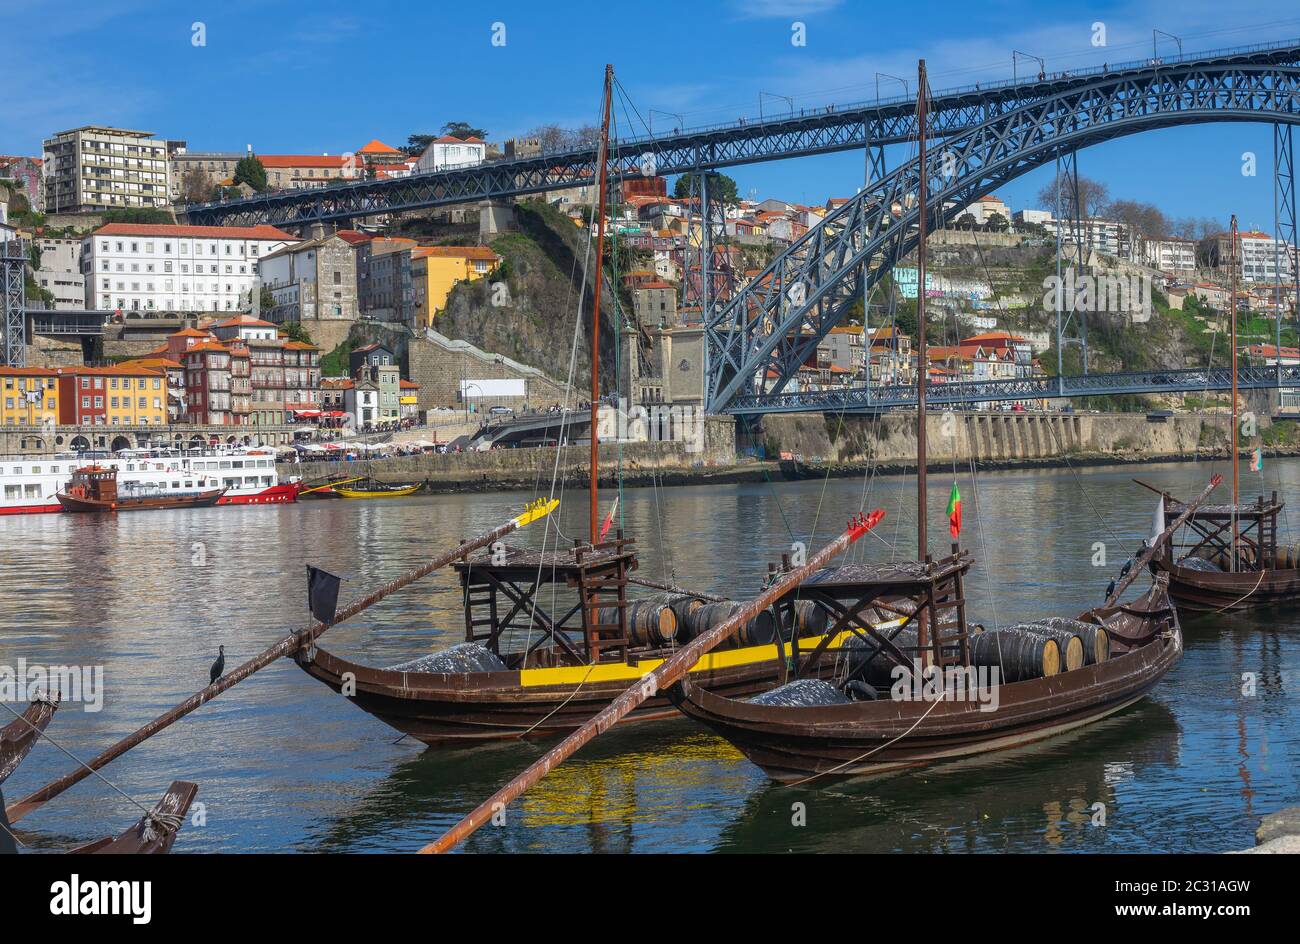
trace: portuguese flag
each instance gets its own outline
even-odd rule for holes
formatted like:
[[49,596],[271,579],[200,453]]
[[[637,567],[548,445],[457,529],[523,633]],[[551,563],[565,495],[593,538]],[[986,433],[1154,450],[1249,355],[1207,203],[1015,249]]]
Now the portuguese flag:
[[947,509],[950,521],[950,533],[954,539],[959,538],[961,530],[961,497],[956,482],[954,481],[951,492]]

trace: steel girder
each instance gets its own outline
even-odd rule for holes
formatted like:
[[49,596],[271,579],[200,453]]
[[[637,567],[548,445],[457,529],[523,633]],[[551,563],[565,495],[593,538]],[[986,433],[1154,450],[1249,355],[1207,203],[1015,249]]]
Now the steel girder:
[[[522,195],[591,184],[594,180],[595,147],[382,181],[362,181],[305,191],[278,191],[237,200],[188,206],[184,212],[190,224],[299,226],[437,206]],[[905,142],[915,138],[914,99],[900,98],[812,110],[772,118],[677,131],[672,134],[612,141],[607,172],[612,179],[672,174]],[[1277,43],[1191,55],[1153,65],[1151,60],[1046,77],[1041,81],[1002,82],[945,91],[933,96],[931,134],[940,137],[964,133],[1010,112],[1088,85],[1099,76],[1139,80],[1152,70],[1168,71],[1227,62],[1262,64],[1297,61],[1300,44]]]
[[[1106,76],[1022,107],[947,140],[933,150],[926,172],[933,228],[978,198],[1057,156],[1121,136],[1173,125],[1220,121],[1266,121],[1287,124],[1300,123],[1300,72],[1299,59],[1286,64],[1255,65],[1228,62],[1151,68],[1142,75]],[[917,247],[917,200],[921,172],[915,157],[838,208],[776,258],[763,273],[705,323],[710,368],[705,399],[710,411],[722,411],[738,393],[780,392],[860,294],[883,277],[893,261]]]
[[26,243],[21,240],[0,242],[0,306],[3,317],[0,328],[3,332],[3,362],[6,367],[25,367],[26,343],[25,267],[28,261]]
[[[927,404],[970,407],[981,402],[988,402],[1143,393],[1193,393],[1231,389],[1231,368],[1160,370],[1060,377],[1041,377],[932,384],[927,389]],[[872,412],[916,405],[915,385],[891,385],[871,389],[853,388],[808,392],[737,396],[728,407],[728,412],[742,415],[778,412]],[[1300,387],[1300,367],[1291,366],[1239,367],[1238,385],[1239,389],[1273,389],[1279,387]]]

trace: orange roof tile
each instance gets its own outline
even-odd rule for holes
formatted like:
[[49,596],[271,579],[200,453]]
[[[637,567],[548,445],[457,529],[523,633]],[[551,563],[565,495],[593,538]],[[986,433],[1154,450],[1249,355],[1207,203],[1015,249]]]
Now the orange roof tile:
[[377,139],[373,139],[361,148],[357,153],[371,153],[398,154],[403,153],[398,149],[394,148],[382,142]]
[[272,240],[296,242],[297,238],[271,225],[261,224],[250,227],[197,226],[162,224],[109,223],[94,231],[93,236],[167,236],[177,238],[211,238]]

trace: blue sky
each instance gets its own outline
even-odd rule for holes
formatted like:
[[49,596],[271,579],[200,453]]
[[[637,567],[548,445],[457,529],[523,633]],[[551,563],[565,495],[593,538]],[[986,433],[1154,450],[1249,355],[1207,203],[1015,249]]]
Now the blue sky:
[[[641,114],[672,124],[664,112],[681,113],[692,126],[758,114],[760,92],[794,97],[796,107],[873,99],[876,72],[913,78],[918,56],[926,57],[935,89],[1010,77],[1012,49],[1045,57],[1049,71],[1149,56],[1153,27],[1182,36],[1186,51],[1300,37],[1300,8],[1280,0],[1175,0],[1127,3],[999,0],[884,4],[871,0],[735,0],[643,3],[415,2],[392,0],[373,5],[327,0],[281,5],[250,2],[0,2],[7,28],[0,37],[0,67],[8,92],[0,117],[0,153],[38,154],[43,136],[79,124],[104,123],[149,130],[202,150],[241,150],[248,144],[265,153],[343,153],[376,137],[398,146],[412,133],[436,131],[446,120],[463,120],[487,129],[496,141],[544,123],[575,126],[596,120],[603,63],[610,61]],[[1267,125],[1211,125],[1143,134],[1090,149],[1080,155],[1080,173],[1107,182],[1113,196],[1149,200],[1174,216],[1239,216],[1243,225],[1272,229],[1271,132]],[[861,153],[749,166],[733,171],[743,193],[811,203],[850,193],[862,182]],[[1000,193],[1017,208],[1033,204],[1050,171],[1040,168]],[[1245,150],[1259,155],[1259,174],[1252,178],[1240,173]],[[1107,47],[1093,47],[1093,23],[1105,23]],[[206,47],[192,45],[192,23],[206,26]],[[790,42],[796,21],[805,24],[806,46]],[[505,25],[505,46],[492,45],[494,22]],[[773,98],[763,97],[765,110],[784,107]]]

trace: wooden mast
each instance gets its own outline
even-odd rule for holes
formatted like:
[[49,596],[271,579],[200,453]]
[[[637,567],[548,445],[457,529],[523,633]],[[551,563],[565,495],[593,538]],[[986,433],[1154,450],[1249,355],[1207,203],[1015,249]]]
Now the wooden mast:
[[917,103],[919,178],[918,201],[919,222],[917,311],[918,315],[917,422],[917,479],[918,561],[925,562],[928,551],[927,518],[927,477],[926,381],[928,375],[925,301],[928,172],[926,152],[927,116],[927,85],[925,60],[921,59],[918,66],[918,92]]
[[[927,435],[926,390],[928,375],[928,360],[926,330],[926,267],[928,173],[926,148],[927,126],[927,83],[925,59],[918,62],[918,90],[916,110],[918,129],[918,163],[919,175],[918,198],[918,286],[917,435],[917,506],[918,560],[923,566],[928,564],[927,506],[928,502],[927,473]],[[917,613],[917,641],[923,667],[932,664],[928,612],[923,608]]]
[[[1237,297],[1238,287],[1237,256],[1238,232],[1237,219],[1234,213],[1231,218],[1230,230],[1231,242],[1231,297],[1230,310],[1232,403],[1231,408],[1231,431],[1232,495],[1230,572],[1235,572],[1237,568],[1237,547],[1238,527],[1237,508],[1239,501],[1238,404]],[[1277,357],[1280,364],[1280,349]]]
[[597,261],[591,334],[590,445],[590,507],[589,511],[590,541],[595,546],[599,537],[598,486],[598,458],[599,368],[599,340],[602,290],[603,286],[603,256],[605,237],[605,216],[607,189],[608,134],[610,119],[613,75],[613,64],[607,64],[605,70],[603,110],[600,141],[596,170],[598,189],[597,218]]

